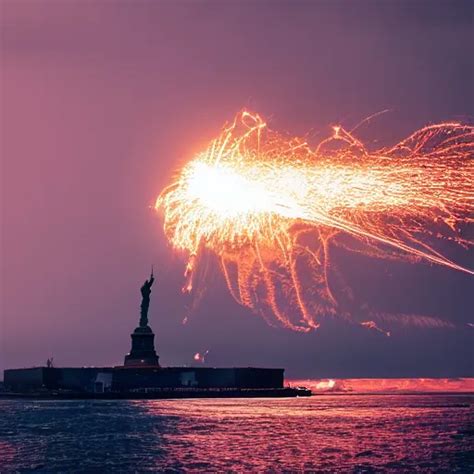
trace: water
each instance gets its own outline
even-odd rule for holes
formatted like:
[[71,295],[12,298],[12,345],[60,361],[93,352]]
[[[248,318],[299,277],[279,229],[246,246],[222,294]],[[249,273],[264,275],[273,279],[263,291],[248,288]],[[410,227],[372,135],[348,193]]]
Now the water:
[[474,472],[472,454],[474,429],[473,396],[457,394],[398,395],[320,395],[316,397],[295,399],[236,399],[129,401],[32,401],[0,400],[0,472],[21,471],[58,472],[122,472],[156,470],[199,472],[232,471],[280,471],[397,472],[419,470],[423,472]]

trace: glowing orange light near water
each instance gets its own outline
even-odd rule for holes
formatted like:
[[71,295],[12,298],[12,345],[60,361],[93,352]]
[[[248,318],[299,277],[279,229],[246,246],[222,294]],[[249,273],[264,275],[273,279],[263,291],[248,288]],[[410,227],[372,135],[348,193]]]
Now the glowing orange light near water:
[[206,357],[209,353],[209,350],[207,350],[202,353],[198,352],[197,352],[194,354],[193,359],[194,361],[202,363],[205,363],[206,359]]
[[[435,248],[435,241],[446,240],[468,248],[473,241],[462,237],[462,226],[473,222],[474,198],[473,140],[474,127],[455,123],[444,123],[423,128],[391,148],[369,152],[361,142],[340,126],[333,127],[333,134],[313,149],[303,140],[272,131],[258,114],[244,111],[201,153],[183,167],[174,183],[167,187],[157,199],[156,208],[163,211],[165,234],[174,248],[188,254],[184,291],[192,292],[194,275],[203,255],[209,251],[219,258],[224,278],[233,297],[241,304],[264,316],[267,322],[306,332],[318,327],[322,317],[329,315],[348,315],[329,282],[330,247],[334,245],[374,257],[431,262],[470,274],[472,270],[449,259]],[[378,327],[371,320],[363,325],[373,329]]]

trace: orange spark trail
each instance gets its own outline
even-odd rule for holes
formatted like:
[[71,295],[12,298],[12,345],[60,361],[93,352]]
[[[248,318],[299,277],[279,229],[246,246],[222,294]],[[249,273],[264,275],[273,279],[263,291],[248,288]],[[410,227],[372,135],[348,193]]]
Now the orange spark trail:
[[270,323],[302,331],[318,328],[322,316],[343,313],[328,281],[330,246],[336,245],[371,256],[402,259],[410,262],[427,261],[470,274],[474,271],[452,261],[436,250],[432,242],[441,238],[468,248],[473,242],[461,237],[461,227],[473,222],[474,198],[474,127],[455,123],[446,123],[425,127],[393,147],[370,153],[360,141],[341,127],[334,127],[332,136],[321,142],[314,150],[303,140],[286,136],[270,130],[259,115],[244,111],[202,152],[181,169],[175,182],[166,188],[157,199],[156,208],[163,211],[165,234],[174,248],[186,252],[189,257],[184,291],[192,291],[193,276],[203,252],[210,251],[220,259],[222,271],[231,294],[241,304],[261,314]]

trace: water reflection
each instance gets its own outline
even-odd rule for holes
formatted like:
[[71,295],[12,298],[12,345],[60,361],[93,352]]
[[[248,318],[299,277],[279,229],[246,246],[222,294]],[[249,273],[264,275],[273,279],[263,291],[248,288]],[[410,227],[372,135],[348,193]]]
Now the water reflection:
[[252,399],[79,402],[38,402],[0,401],[0,446],[4,469],[14,470],[37,469],[49,471],[110,469],[129,471],[164,470],[193,472],[212,471],[271,471],[300,470],[353,471],[374,469],[395,472],[423,467],[427,470],[448,471],[473,471],[468,455],[473,439],[472,425],[473,421],[472,397],[464,395],[391,395],[375,396],[345,395],[326,395],[307,399]]

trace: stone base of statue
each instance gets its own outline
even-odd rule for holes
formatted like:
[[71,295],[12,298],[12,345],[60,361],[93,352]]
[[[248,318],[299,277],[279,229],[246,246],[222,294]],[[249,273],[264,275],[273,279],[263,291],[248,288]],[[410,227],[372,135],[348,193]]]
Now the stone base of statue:
[[131,335],[132,343],[132,347],[130,353],[125,356],[124,365],[126,367],[137,367],[152,366],[159,367],[159,357],[156,353],[154,346],[154,334],[151,328],[148,326],[138,326]]

